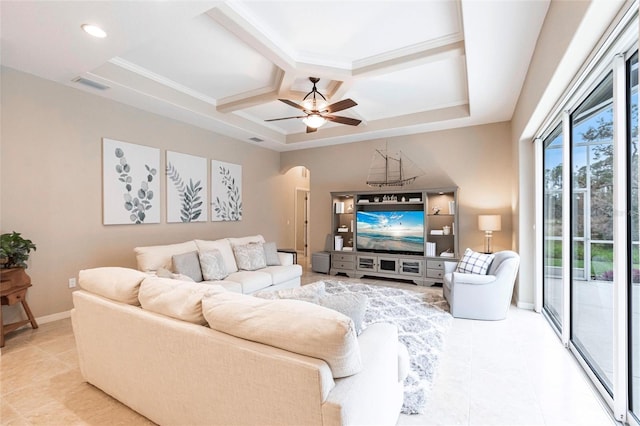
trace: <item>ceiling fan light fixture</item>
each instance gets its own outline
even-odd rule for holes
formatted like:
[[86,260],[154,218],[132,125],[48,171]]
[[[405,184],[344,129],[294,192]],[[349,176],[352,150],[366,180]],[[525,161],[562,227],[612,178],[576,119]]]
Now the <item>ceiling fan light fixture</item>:
[[310,98],[306,99],[301,103],[305,110],[310,111],[323,111],[328,105],[327,101],[317,99],[314,97],[315,98]]
[[325,124],[327,120],[325,118],[318,114],[311,114],[306,117],[305,116],[302,120],[305,124],[306,125],[311,128],[318,128]]

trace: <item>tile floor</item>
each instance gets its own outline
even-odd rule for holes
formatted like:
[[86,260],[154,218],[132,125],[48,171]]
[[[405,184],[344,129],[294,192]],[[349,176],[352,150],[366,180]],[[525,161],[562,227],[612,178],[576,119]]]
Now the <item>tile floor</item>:
[[[602,426],[615,424],[571,355],[562,345],[541,315],[511,307],[507,321],[486,322],[455,319],[448,335],[438,374],[424,415],[408,416],[400,415],[398,425],[594,425]],[[24,328],[9,335],[0,357],[0,421],[2,425],[143,425],[152,423],[92,386],[83,382],[78,368],[70,319],[40,325],[38,330]],[[400,283],[366,279],[367,283],[401,287],[425,292],[442,290]],[[312,273],[306,264],[303,284],[323,279],[326,275]]]

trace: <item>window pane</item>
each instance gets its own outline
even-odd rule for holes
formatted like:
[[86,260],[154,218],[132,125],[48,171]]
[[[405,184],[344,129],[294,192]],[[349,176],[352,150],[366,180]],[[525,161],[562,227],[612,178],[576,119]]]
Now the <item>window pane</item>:
[[629,230],[630,234],[630,261],[631,269],[629,279],[630,312],[629,316],[630,328],[630,409],[636,417],[640,419],[640,258],[640,227],[638,222],[640,205],[639,200],[640,195],[638,190],[640,185],[639,177],[638,146],[638,55],[637,53],[628,61],[629,123],[629,168],[628,172],[629,178],[629,196],[630,204],[629,208],[630,218]]
[[562,149],[563,139],[561,124],[544,140],[544,210],[543,214],[544,224],[544,236],[543,259],[544,264],[543,301],[543,307],[557,328],[561,330],[563,310],[562,253],[562,170],[563,156]]
[[613,156],[613,79],[610,73],[587,98],[571,116],[572,188],[572,271],[571,294],[572,342],[608,391],[612,393],[613,363],[613,307],[612,234],[613,218],[612,214],[613,186],[612,174]]

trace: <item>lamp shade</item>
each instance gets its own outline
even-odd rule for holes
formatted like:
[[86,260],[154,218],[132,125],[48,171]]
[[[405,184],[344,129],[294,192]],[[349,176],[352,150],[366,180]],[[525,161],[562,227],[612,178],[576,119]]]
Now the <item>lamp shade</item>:
[[311,114],[301,120],[309,127],[312,128],[318,128],[325,124],[326,120],[325,118],[318,114]]
[[501,231],[501,215],[478,215],[478,226],[479,230],[484,231]]

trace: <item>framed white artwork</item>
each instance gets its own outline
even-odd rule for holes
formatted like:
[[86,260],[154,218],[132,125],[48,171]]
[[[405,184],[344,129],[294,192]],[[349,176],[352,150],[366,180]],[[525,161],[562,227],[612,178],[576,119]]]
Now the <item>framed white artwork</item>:
[[242,218],[242,166],[230,163],[212,160],[211,165],[212,195],[212,221],[240,221]]
[[158,172],[160,164],[160,149],[103,138],[103,221],[104,225],[128,224],[160,223],[160,188]]
[[166,162],[167,222],[172,223],[204,222],[208,221],[208,199],[207,158],[169,151],[166,151]]

